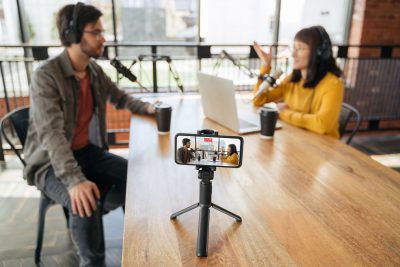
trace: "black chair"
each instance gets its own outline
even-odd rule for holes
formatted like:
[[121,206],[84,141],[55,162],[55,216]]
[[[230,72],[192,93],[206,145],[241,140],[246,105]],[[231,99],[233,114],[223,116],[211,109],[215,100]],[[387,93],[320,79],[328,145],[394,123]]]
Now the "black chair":
[[356,124],[351,131],[350,135],[347,139],[346,144],[350,144],[354,136],[358,130],[360,126],[361,122],[361,116],[358,110],[354,107],[346,103],[342,103],[342,107],[339,120],[339,129],[340,137],[344,137],[343,136],[346,130],[347,125],[350,120],[354,118],[354,120]]
[[[14,110],[3,117],[0,124],[1,132],[5,140],[18,157],[23,165],[25,166],[26,164],[20,152],[25,144],[27,134],[29,119],[29,107],[23,107]],[[39,265],[44,233],[45,219],[46,213],[49,207],[55,203],[42,192],[41,193],[39,207],[39,213],[37,235],[35,254],[35,263]],[[69,226],[69,214],[67,209],[63,208],[64,213],[67,221],[67,229]]]

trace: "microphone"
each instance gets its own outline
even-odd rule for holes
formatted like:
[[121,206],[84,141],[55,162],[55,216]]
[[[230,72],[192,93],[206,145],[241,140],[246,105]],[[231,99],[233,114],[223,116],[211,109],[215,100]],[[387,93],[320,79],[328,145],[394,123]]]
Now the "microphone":
[[115,58],[111,60],[110,63],[117,71],[117,72],[121,74],[128,79],[133,82],[137,82],[137,77],[127,68],[117,59]]
[[[110,63],[117,71],[117,72],[121,74],[128,79],[133,82],[136,82],[140,87],[148,92],[151,92],[138,81],[136,76],[116,58],[115,58],[111,60]],[[131,66],[136,63],[136,60],[134,60]]]
[[260,85],[258,90],[253,99],[257,98],[260,95],[266,90],[270,87],[274,87],[276,86],[276,82],[283,73],[281,69],[277,69],[273,74],[273,75],[270,74],[266,75],[262,78],[263,82]]

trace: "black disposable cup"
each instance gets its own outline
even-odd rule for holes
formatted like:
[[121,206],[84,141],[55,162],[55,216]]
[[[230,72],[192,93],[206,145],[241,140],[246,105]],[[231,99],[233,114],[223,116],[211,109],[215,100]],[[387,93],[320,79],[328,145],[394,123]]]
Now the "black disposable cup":
[[261,132],[261,137],[265,139],[272,139],[275,131],[276,124],[278,117],[278,113],[277,109],[268,107],[263,107],[260,112]]
[[156,106],[156,117],[158,132],[160,134],[165,134],[169,133],[170,129],[171,119],[172,107],[168,104],[163,103],[161,104]]

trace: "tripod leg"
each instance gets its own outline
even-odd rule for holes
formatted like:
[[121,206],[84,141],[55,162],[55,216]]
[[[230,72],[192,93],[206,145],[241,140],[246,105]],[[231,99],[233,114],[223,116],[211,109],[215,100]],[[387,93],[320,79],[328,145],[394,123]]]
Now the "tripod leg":
[[176,217],[187,212],[196,208],[199,206],[199,203],[195,203],[197,204],[194,204],[177,212],[173,213],[170,217],[171,221],[173,219],[176,219]]
[[203,205],[200,207],[199,218],[198,234],[197,247],[197,256],[200,257],[207,257],[208,255],[208,241],[209,225],[210,211],[209,206]]
[[213,203],[210,205],[215,209],[223,213],[236,219],[237,222],[241,222],[242,220],[243,219],[239,216],[219,206]]

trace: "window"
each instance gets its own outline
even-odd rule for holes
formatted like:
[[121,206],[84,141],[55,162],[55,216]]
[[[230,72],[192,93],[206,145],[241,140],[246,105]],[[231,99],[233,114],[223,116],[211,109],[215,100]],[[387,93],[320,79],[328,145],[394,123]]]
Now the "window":
[[292,44],[295,33],[302,28],[317,25],[321,25],[325,27],[333,43],[340,44],[347,42],[346,29],[348,6],[348,0],[342,0],[332,1],[328,0],[282,0],[281,5],[280,25],[279,42],[285,44]]
[[18,24],[17,7],[14,1],[8,1],[0,0],[0,43],[7,44],[15,44],[19,43],[19,37]]
[[206,43],[241,44],[250,44],[255,40],[261,43],[271,43],[273,39],[274,22],[275,14],[275,0],[247,0],[249,1],[235,0],[226,1],[220,0],[201,0],[201,9],[200,16],[201,28],[200,36]]
[[[58,44],[60,43],[58,35],[58,31],[56,25],[56,16],[59,9],[68,4],[76,4],[77,0],[60,0],[56,1],[52,0],[20,0],[21,5],[20,5],[22,14],[25,34],[28,43],[35,44]],[[111,7],[112,5],[110,0],[88,0],[83,2],[86,4],[91,4],[95,6],[103,12],[103,19],[106,30],[106,40],[111,41],[113,40]],[[17,28],[14,29],[18,32]]]
[[[224,1],[220,0],[115,0],[116,24],[116,38],[118,42],[126,43],[151,42],[198,42],[200,37],[203,42],[213,44],[250,44],[254,40],[263,44],[272,43],[275,23],[276,0],[249,0],[244,2],[240,0]],[[326,0],[281,0],[279,43],[291,43],[294,35],[301,28],[317,24],[325,26],[334,43],[346,43],[347,23],[350,2],[345,0],[332,1]],[[55,23],[57,11],[64,5],[76,3],[76,0],[19,0],[23,21],[24,34],[28,43],[35,44],[59,44],[58,35]],[[21,39],[16,2],[0,0],[0,42],[10,44],[19,43]],[[102,11],[107,41],[114,41],[112,13],[112,0],[81,0],[85,3],[94,5]]]
[[167,1],[155,0],[151,1],[145,0],[129,0],[123,1],[116,1],[117,23],[117,38],[119,42],[193,42],[197,40],[197,0],[165,0]]

